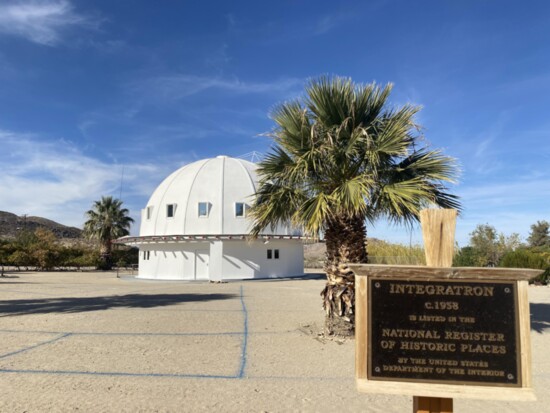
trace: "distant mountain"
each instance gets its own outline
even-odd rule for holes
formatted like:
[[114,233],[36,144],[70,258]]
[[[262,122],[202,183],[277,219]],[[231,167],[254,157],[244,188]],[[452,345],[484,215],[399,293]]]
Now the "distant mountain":
[[18,216],[12,213],[0,211],[0,238],[11,239],[16,237],[18,232],[25,229],[33,232],[39,228],[43,228],[52,231],[57,238],[68,238],[73,239],[82,237],[82,230],[75,227],[69,227],[45,218],[32,216]]

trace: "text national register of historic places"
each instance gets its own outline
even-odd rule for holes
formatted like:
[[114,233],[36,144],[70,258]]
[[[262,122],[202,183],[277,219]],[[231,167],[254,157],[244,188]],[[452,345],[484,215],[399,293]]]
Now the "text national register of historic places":
[[[367,376],[371,379],[392,378],[397,380],[438,381],[457,383],[498,384],[516,386],[520,385],[517,350],[517,325],[514,283],[438,282],[395,280],[371,278],[369,288],[370,315],[383,315],[370,320],[371,334],[369,338],[369,371]],[[480,310],[484,308],[491,308],[491,312]]]
[[417,395],[518,400],[531,400],[535,397],[531,389],[530,358],[530,328],[526,281],[539,273],[533,270],[494,268],[448,268],[407,266],[351,265],[357,277],[356,374],[358,386],[361,391]]

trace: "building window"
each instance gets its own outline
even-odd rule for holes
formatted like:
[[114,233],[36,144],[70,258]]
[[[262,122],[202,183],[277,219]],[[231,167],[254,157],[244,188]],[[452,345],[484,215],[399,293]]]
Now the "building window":
[[151,206],[147,206],[146,211],[146,219],[149,220],[150,220],[152,215],[152,211],[153,207]]
[[238,217],[245,217],[246,211],[246,204],[241,202],[237,202],[236,204],[235,202],[235,216]]
[[279,249],[273,249],[275,250],[269,249],[267,251],[267,259],[279,259]]
[[208,217],[209,211],[209,203],[205,202],[199,202],[198,205],[198,216],[201,217]]
[[167,204],[166,216],[170,218],[170,217],[174,217],[175,209],[175,204]]
[[150,258],[150,251],[143,251],[143,260],[149,260]]

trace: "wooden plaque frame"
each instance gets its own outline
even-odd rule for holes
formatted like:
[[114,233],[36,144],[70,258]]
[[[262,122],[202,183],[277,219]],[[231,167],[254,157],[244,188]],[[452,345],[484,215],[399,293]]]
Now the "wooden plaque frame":
[[[449,268],[414,266],[393,266],[358,264],[351,264],[350,268],[356,273],[356,353],[355,366],[357,387],[359,392],[396,394],[404,395],[445,398],[467,398],[501,400],[536,400],[535,395],[532,389],[531,374],[530,315],[528,297],[528,280],[540,274],[539,270],[498,268]],[[519,386],[515,387],[483,384],[453,384],[438,382],[431,383],[385,379],[368,380],[368,350],[369,336],[371,332],[368,298],[369,277],[414,281],[468,281],[472,282],[493,281],[502,281],[516,284],[516,318],[518,322],[516,328]]]

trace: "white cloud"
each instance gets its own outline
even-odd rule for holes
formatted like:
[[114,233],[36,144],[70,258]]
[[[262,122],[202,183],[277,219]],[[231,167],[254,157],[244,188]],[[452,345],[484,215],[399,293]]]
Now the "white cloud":
[[71,226],[81,227],[84,221],[84,213],[91,207],[93,202],[103,195],[119,196],[122,168],[124,169],[123,201],[137,222],[140,210],[145,204],[152,191],[165,176],[179,165],[128,164],[108,163],[83,154],[72,142],[61,140],[53,142],[45,142],[35,135],[9,132],[0,130],[0,144],[4,151],[4,166],[0,183],[0,210],[11,212],[20,215],[24,214],[41,216]]
[[550,198],[550,176],[548,173],[544,176],[539,175],[536,180],[531,176],[519,177],[508,177],[500,182],[489,182],[457,189],[458,194],[462,199],[465,205],[479,208],[483,206],[494,208],[509,208],[521,206],[529,206],[528,210],[533,210],[537,208],[549,210],[548,201]]
[[205,57],[205,62],[206,66],[217,70],[221,72],[223,69],[232,59],[228,52],[229,47],[227,43],[223,43],[220,47],[209,50],[206,59]]
[[337,13],[332,13],[329,15],[322,16],[319,20],[316,21],[314,27],[310,32],[315,35],[319,35],[324,34],[338,27],[347,23],[357,17],[352,13],[347,11],[343,12]]
[[297,92],[301,90],[303,86],[303,80],[295,78],[285,78],[270,82],[244,82],[236,78],[228,78],[201,76],[182,74],[171,74],[158,76],[143,80],[142,79],[135,83],[130,85],[130,90],[135,93],[144,94],[149,98],[153,98],[159,101],[174,101],[203,92],[210,89],[224,90],[240,94],[283,94],[291,92]]
[[482,140],[477,145],[475,149],[474,156],[477,158],[482,158],[486,156],[488,151],[496,138],[494,136],[490,136],[490,137]]
[[[503,233],[508,236],[517,232],[525,242],[530,232],[530,226],[540,220],[550,220],[550,175],[547,171],[544,175],[539,173],[534,176],[525,176],[509,177],[498,182],[485,182],[467,186],[459,185],[451,191],[460,196],[463,207],[463,213],[457,218],[455,238],[460,247],[468,246],[470,235],[479,224],[488,224],[494,227],[499,233]],[[393,226],[383,220],[379,220],[373,227],[368,227],[368,236],[406,244],[422,244],[422,232],[417,224],[412,230],[404,226]]]
[[51,46],[58,44],[61,40],[62,32],[71,27],[80,26],[86,26],[90,27],[98,24],[98,22],[86,16],[77,13],[69,0],[22,0],[20,1],[11,1],[0,6],[0,33],[22,37],[32,42],[44,45]]
[[519,233],[525,240],[530,230],[530,226],[538,220],[547,219],[550,215],[550,207],[548,203],[550,196],[550,176],[547,172],[545,175],[508,177],[500,182],[487,182],[457,189],[457,193],[461,198],[464,208],[464,212],[457,224],[457,239],[462,247],[468,243],[469,235],[478,224],[488,224],[494,226],[498,232],[502,232],[508,235],[512,233]]

